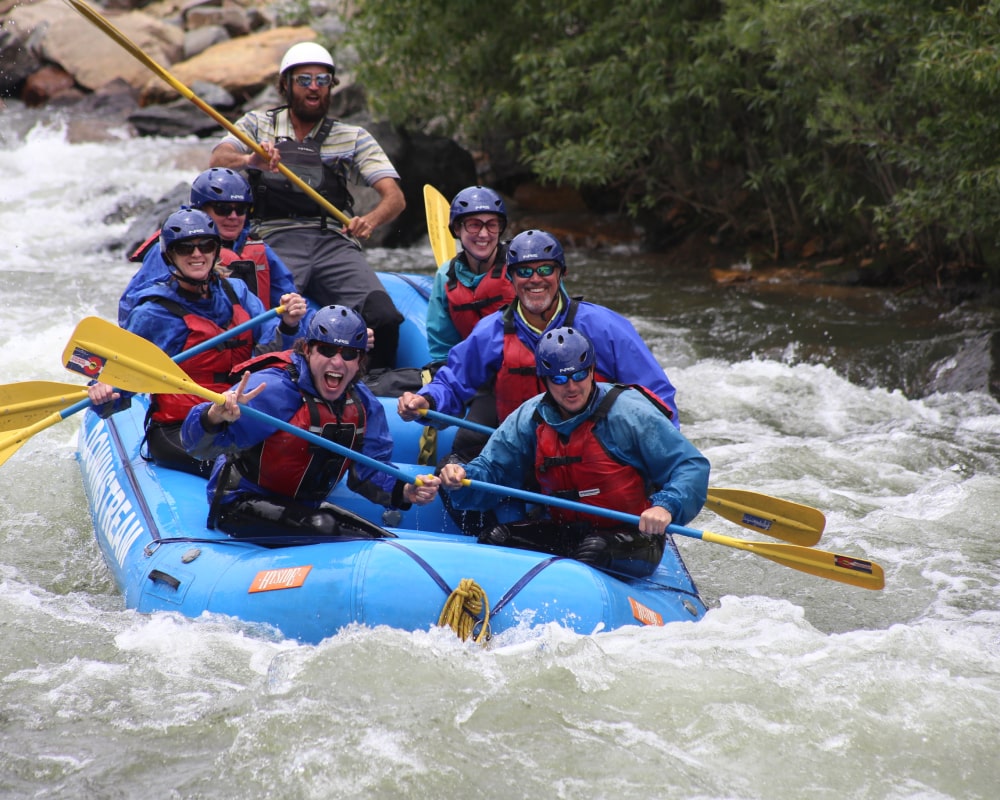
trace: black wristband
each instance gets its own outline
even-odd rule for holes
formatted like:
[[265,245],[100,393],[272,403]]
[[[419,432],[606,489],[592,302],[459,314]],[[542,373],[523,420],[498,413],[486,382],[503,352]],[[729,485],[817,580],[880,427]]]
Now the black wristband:
[[209,434],[215,435],[225,430],[229,423],[225,421],[217,425],[213,423],[208,416],[211,407],[207,407],[202,411],[200,418],[201,425],[204,431]]
[[298,323],[293,327],[286,326],[285,322],[282,320],[279,325],[279,330],[282,334],[291,336],[297,334],[299,329],[299,325]]
[[410,509],[412,505],[407,499],[406,501],[404,494],[405,482],[398,478],[393,487],[391,494],[391,506],[405,511]]

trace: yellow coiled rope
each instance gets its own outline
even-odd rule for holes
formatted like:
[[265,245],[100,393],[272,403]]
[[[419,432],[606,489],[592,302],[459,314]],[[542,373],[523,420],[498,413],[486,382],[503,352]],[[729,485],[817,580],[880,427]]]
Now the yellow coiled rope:
[[490,639],[489,612],[488,599],[483,589],[471,579],[465,578],[460,581],[459,585],[450,595],[445,604],[437,625],[451,627],[462,641],[466,641],[473,636],[477,624],[482,624],[479,633],[474,636],[474,641],[485,646]]

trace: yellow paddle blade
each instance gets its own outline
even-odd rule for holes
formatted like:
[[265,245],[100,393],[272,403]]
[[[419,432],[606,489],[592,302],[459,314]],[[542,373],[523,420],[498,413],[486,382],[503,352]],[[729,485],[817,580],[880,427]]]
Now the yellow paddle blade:
[[821,538],[826,522],[824,514],[817,509],[789,501],[745,490],[721,488],[709,488],[705,506],[724,518],[741,526],[797,545],[814,546]]
[[701,539],[750,552],[785,566],[816,576],[871,590],[880,590],[884,588],[884,571],[877,563],[868,560],[791,544],[775,544],[735,539],[704,530]]
[[0,467],[16,453],[25,442],[38,432],[63,420],[64,416],[57,411],[44,418],[28,426],[0,434]]
[[423,188],[426,218],[429,238],[436,263],[439,265],[454,258],[457,252],[455,240],[448,228],[448,221],[450,214],[450,205],[447,199],[433,186],[425,184]]
[[205,388],[190,379],[185,372],[154,344],[111,323],[97,317],[87,317],[78,324],[70,341],[63,352],[62,361],[67,369],[125,390],[142,393],[182,393],[195,395],[221,404],[225,401],[222,395]]
[[0,431],[13,431],[24,427],[58,412],[87,397],[87,390],[79,385],[45,381],[27,381],[0,386]]

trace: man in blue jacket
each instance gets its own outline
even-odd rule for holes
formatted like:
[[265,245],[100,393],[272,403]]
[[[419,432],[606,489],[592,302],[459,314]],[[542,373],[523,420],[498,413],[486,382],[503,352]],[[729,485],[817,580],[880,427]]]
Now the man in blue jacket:
[[273,354],[249,363],[239,384],[225,393],[226,404],[203,403],[191,409],[182,428],[182,441],[193,457],[217,458],[207,488],[210,507],[209,524],[239,538],[302,535],[382,537],[384,530],[324,500],[346,472],[349,488],[377,504],[402,509],[432,501],[437,494],[438,478],[422,476],[421,486],[405,483],[383,471],[347,459],[254,417],[240,415],[239,403],[245,403],[266,414],[306,430],[319,431],[323,437],[389,465],[393,446],[383,406],[361,380],[366,364],[367,327],[356,311],[335,304],[316,311],[304,338],[298,341],[293,351]]
[[[517,235],[509,244],[506,261],[508,279],[512,280],[516,296],[512,304],[482,319],[467,338],[452,348],[447,361],[430,382],[416,393],[403,393],[396,408],[403,420],[422,420],[420,409],[431,409],[452,416],[467,416],[469,420],[494,428],[526,400],[545,390],[535,371],[534,351],[543,333],[556,327],[571,326],[592,337],[595,343],[595,369],[598,380],[645,386],[662,400],[671,412],[671,423],[679,429],[674,386],[628,319],[605,307],[569,297],[561,281],[567,270],[563,248],[555,237],[542,230],[528,230]],[[450,459],[466,463],[479,454],[487,437],[464,429],[456,434]],[[478,521],[470,517],[463,525],[467,533],[478,533],[477,527],[491,524],[492,520]]]
[[[485,509],[498,504],[498,495],[461,486],[464,478],[516,488],[538,485],[541,493],[577,502],[579,511],[551,505],[548,518],[499,525],[479,535],[481,543],[536,550],[578,559],[593,566],[640,577],[652,573],[663,557],[666,527],[672,523],[686,524],[699,513],[707,497],[709,461],[672,425],[662,406],[638,387],[595,382],[595,349],[590,339],[572,327],[561,327],[545,332],[536,351],[537,374],[544,383],[546,392],[524,403],[492,434],[481,454],[466,465],[451,463],[441,468],[441,486],[453,491],[452,503],[459,509]],[[586,510],[589,505],[638,515],[637,529]]]

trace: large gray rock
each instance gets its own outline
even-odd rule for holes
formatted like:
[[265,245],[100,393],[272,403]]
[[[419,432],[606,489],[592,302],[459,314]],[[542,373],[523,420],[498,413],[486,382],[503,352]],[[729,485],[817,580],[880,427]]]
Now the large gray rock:
[[40,69],[43,65],[34,42],[42,37],[45,31],[39,27],[37,35],[32,36],[32,31],[23,32],[6,20],[0,30],[0,95],[10,95],[34,73]]
[[[137,89],[149,80],[149,70],[131,53],[61,0],[41,0],[15,7],[6,18],[5,29],[14,32],[19,41],[26,43],[36,31],[45,33],[34,45],[40,58],[58,65],[74,77],[77,83],[85,89],[94,90],[120,77]],[[134,11],[108,18],[110,22],[140,50],[162,66],[168,66],[182,56],[183,34],[179,29],[143,12]]]
[[385,246],[406,246],[416,243],[428,235],[422,187],[426,184],[434,185],[449,199],[462,188],[476,183],[476,167],[472,155],[451,139],[400,130],[386,123],[377,122],[364,125],[385,149],[401,177],[401,186],[408,206],[397,220],[383,231],[382,242]]
[[1000,333],[976,333],[961,344],[953,355],[932,366],[927,382],[928,392],[987,392],[995,397],[1000,397]]
[[[172,77],[189,88],[195,80],[201,80],[220,85],[242,104],[276,81],[281,58],[290,45],[303,41],[316,40],[316,33],[308,27],[281,27],[244,36],[214,45],[193,58],[174,64],[171,70]],[[147,80],[140,99],[145,104],[169,102],[178,96],[175,90],[158,79]]]

